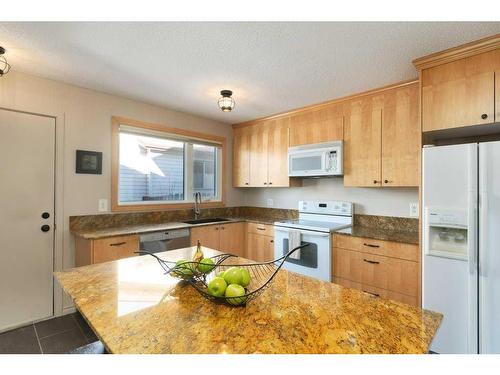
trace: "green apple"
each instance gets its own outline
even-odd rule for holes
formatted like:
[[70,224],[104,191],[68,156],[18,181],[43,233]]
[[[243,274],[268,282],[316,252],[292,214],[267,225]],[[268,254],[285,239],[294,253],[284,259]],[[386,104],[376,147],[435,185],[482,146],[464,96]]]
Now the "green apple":
[[241,269],[238,267],[232,267],[228,269],[227,269],[224,274],[224,278],[227,284],[241,284],[243,275],[242,274]]
[[193,275],[194,269],[194,264],[190,261],[183,259],[181,259],[177,261],[175,266],[174,269],[175,274],[180,277],[190,277]]
[[235,284],[231,284],[226,288],[225,292],[225,296],[227,299],[228,297],[227,302],[233,305],[239,305],[244,303],[245,301],[245,297],[243,297],[245,294],[245,290],[241,285]]
[[217,276],[218,277],[222,277],[223,279],[225,272],[226,271],[222,271],[218,273]]
[[207,288],[209,293],[213,296],[220,297],[224,295],[227,287],[227,283],[226,282],[223,278],[219,277],[214,277],[208,284]]
[[250,284],[251,279],[250,274],[247,268],[240,268],[241,270],[242,276],[242,280],[240,284],[241,286],[246,287]]
[[198,270],[203,273],[206,274],[211,272],[214,268],[214,263],[212,259],[210,258],[203,258],[198,265]]

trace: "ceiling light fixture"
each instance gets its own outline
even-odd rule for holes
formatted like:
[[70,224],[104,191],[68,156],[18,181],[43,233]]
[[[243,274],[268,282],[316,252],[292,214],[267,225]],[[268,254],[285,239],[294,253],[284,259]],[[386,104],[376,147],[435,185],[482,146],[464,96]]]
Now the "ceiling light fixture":
[[8,73],[11,67],[11,66],[3,55],[5,54],[5,50],[4,48],[0,46],[0,77]]
[[233,98],[231,97],[233,93],[232,92],[231,90],[223,90],[220,92],[221,96],[218,101],[219,108],[224,112],[230,112],[235,106],[235,102]]

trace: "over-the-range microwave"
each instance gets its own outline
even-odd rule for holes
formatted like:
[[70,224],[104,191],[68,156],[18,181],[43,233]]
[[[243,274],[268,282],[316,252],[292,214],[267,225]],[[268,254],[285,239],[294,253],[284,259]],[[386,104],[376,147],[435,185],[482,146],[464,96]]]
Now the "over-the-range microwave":
[[289,165],[289,177],[309,177],[332,176],[339,176],[343,174],[343,146],[342,141],[334,141],[300,146],[290,147],[288,151]]

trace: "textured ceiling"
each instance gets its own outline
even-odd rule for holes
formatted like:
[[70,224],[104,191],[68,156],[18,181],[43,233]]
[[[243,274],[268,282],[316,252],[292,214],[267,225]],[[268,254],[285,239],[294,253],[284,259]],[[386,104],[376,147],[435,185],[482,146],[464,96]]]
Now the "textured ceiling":
[[[222,22],[202,23],[187,22],[129,23],[28,23],[0,23],[0,44],[8,50],[6,55],[14,70],[33,74],[151,103],[229,123],[239,122],[413,78],[418,76],[411,63],[414,58],[500,32],[500,22],[488,23],[429,22],[373,23],[336,22],[320,23],[270,23],[264,22],[226,23]],[[231,113],[222,113],[216,104],[220,89],[233,89],[237,108]]]

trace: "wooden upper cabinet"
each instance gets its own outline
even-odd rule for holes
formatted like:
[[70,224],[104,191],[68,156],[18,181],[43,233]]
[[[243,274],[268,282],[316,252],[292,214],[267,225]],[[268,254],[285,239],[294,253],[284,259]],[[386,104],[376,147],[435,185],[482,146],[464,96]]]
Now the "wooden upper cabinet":
[[351,110],[349,115],[345,117],[344,138],[344,185],[361,187],[366,186],[381,186],[381,139],[382,109],[368,110],[361,108],[356,108]]
[[273,187],[288,187],[290,184],[288,173],[288,149],[289,127],[289,117],[283,117],[272,121],[268,126],[268,186]]
[[389,94],[390,98],[386,100],[382,113],[382,169],[381,180],[383,186],[419,186],[419,165],[420,139],[419,108],[418,97],[419,87],[417,82],[413,85],[397,90]]
[[495,91],[496,95],[495,100],[495,109],[496,110],[495,117],[495,121],[498,122],[500,121],[500,69],[499,69],[495,71]]
[[343,139],[343,125],[344,119],[342,111],[342,105],[336,104],[323,107],[319,109],[313,109],[304,111],[291,116],[290,119],[290,147],[295,146],[341,140]]
[[233,187],[242,187],[249,186],[250,180],[250,133],[247,128],[236,128],[233,132]]
[[493,123],[500,120],[495,114],[495,102],[500,94],[495,89],[495,71],[500,70],[500,49],[465,57],[439,65],[421,69],[422,97],[422,128],[424,132],[438,130]]
[[252,125],[249,130],[250,132],[250,156],[249,158],[250,162],[249,166],[250,170],[249,186],[254,187],[266,187],[268,180],[268,129],[268,121]]

